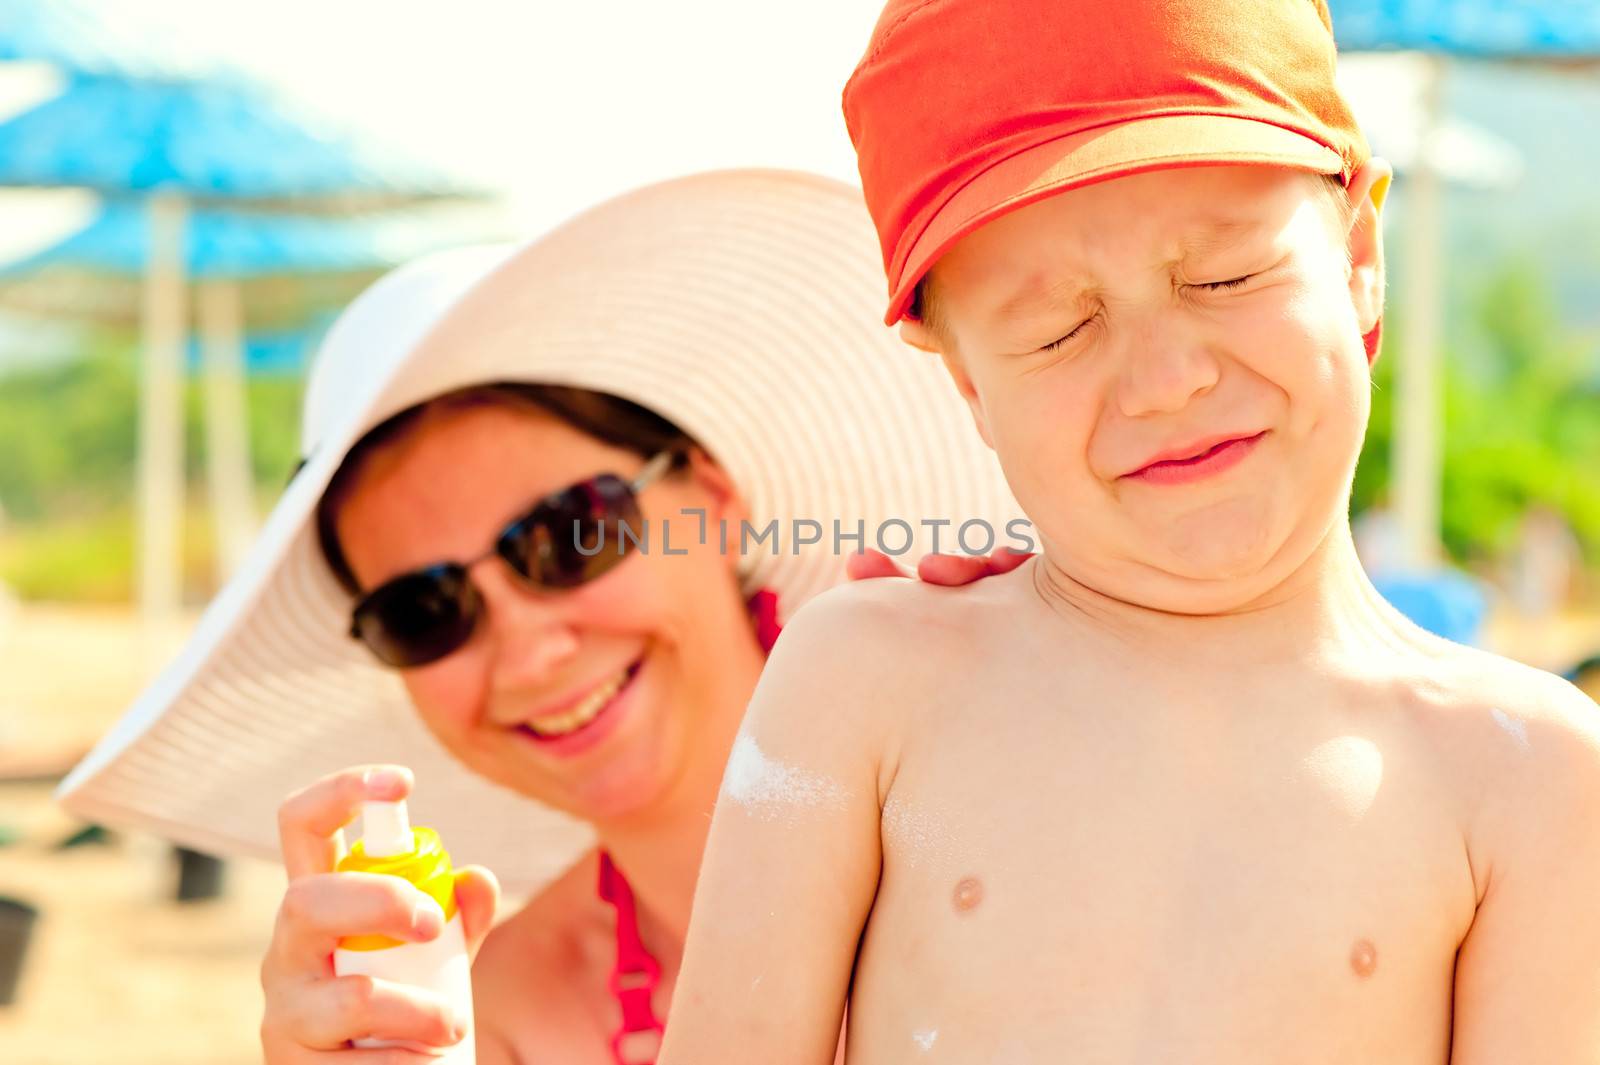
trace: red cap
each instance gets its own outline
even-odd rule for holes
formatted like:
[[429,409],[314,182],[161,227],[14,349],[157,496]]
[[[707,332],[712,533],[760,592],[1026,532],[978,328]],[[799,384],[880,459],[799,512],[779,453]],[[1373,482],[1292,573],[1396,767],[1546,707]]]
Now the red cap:
[[1370,155],[1365,140],[1335,83],[1335,48],[1325,0],[891,0],[880,18],[868,50],[843,92],[844,113],[858,157],[865,196],[879,233],[890,292],[886,323],[905,317],[917,284],[938,257],[961,237],[1000,215],[1065,189],[1144,171],[1195,165],[1242,163],[1280,165],[1348,178]]

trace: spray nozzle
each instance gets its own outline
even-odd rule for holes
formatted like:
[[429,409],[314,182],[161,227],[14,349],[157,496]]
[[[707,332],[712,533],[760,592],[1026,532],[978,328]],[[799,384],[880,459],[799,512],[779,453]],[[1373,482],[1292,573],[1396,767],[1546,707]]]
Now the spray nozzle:
[[362,803],[362,842],[364,851],[369,857],[378,858],[393,857],[409,853],[415,849],[415,840],[411,829],[405,800],[393,801],[368,801]]

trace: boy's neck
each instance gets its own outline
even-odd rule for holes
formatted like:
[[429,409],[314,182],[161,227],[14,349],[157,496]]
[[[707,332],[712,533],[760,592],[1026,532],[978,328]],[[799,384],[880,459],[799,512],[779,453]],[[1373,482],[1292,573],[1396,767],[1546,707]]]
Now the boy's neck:
[[1048,607],[1067,616],[1088,621],[1126,646],[1148,648],[1167,664],[1212,668],[1303,662],[1419,646],[1419,634],[1374,588],[1357,558],[1347,519],[1337,521],[1301,567],[1270,591],[1223,613],[1177,614],[1114,598],[1079,582],[1043,555],[1035,569],[1035,585]]

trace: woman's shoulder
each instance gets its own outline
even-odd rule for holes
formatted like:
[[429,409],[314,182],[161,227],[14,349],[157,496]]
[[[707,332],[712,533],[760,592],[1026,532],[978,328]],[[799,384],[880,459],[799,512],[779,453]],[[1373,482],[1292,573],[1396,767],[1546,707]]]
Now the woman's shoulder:
[[571,966],[582,961],[608,913],[597,896],[598,852],[591,851],[491,929],[474,963],[474,976],[498,984],[507,973],[528,974],[532,966],[570,972]]
[[474,1007],[479,1028],[514,1046],[525,1045],[528,1033],[540,1033],[540,1045],[560,1044],[562,1030],[582,1025],[593,1013],[593,997],[606,994],[605,976],[610,960],[606,950],[612,939],[611,912],[597,896],[598,853],[590,852],[494,928],[486,938],[473,964]]

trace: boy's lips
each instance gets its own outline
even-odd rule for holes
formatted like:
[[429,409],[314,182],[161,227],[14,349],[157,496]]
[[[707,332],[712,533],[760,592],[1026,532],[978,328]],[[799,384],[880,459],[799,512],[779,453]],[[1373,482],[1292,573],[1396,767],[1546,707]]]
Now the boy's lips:
[[1220,472],[1243,458],[1267,432],[1261,431],[1253,434],[1233,433],[1217,435],[1167,450],[1120,478],[1163,484],[1184,483]]

